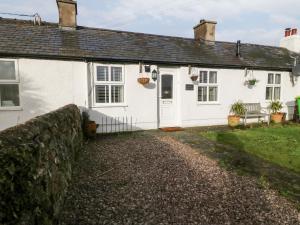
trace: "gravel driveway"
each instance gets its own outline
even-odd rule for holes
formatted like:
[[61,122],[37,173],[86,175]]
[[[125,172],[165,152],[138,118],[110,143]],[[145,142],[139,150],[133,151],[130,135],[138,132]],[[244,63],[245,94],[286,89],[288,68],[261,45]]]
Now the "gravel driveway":
[[146,134],[124,135],[103,138],[89,144],[79,160],[61,218],[64,225],[115,224],[203,224],[207,225],[214,224],[218,225],[229,224],[290,224],[300,224],[300,217],[299,213],[292,204],[272,191],[259,188],[256,181],[252,178],[226,171],[218,166],[216,162],[199,153],[190,147],[179,142],[170,137],[144,133]]

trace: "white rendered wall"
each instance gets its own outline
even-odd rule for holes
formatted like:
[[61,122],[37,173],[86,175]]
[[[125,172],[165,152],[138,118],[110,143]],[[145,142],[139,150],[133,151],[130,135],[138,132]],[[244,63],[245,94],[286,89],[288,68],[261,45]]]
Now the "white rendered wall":
[[[95,121],[100,124],[105,123],[106,125],[106,118],[108,119],[107,123],[110,124],[110,120],[112,119],[114,124],[116,119],[118,123],[123,123],[123,118],[125,121],[127,117],[128,127],[130,124],[132,119],[132,125],[134,130],[143,129],[157,129],[157,95],[156,82],[153,82],[151,79],[149,84],[144,86],[138,83],[137,80],[139,76],[139,66],[136,64],[128,64],[124,66],[125,85],[124,87],[125,97],[125,101],[122,106],[100,107],[91,107],[90,111],[91,119]],[[106,128],[99,127],[98,130],[100,132],[106,132]],[[152,75],[148,74],[149,78]],[[108,130],[111,128],[108,126]],[[122,131],[122,126],[120,128]]]
[[[19,59],[20,83],[20,91],[22,110],[16,111],[6,111],[0,110],[0,130],[23,122],[34,117],[58,108],[67,104],[73,103],[83,108],[89,108],[89,98],[88,84],[90,81],[87,70],[87,63],[83,62],[60,61],[54,60]],[[218,72],[219,92],[218,96],[220,100],[215,104],[206,104],[198,103],[197,98],[197,85],[195,85],[193,91],[185,91],[185,84],[193,84],[188,74],[188,67],[179,67],[176,80],[177,98],[177,104],[176,117],[178,122],[178,126],[189,127],[194,126],[227,124],[227,118],[231,104],[239,100],[245,102],[254,103],[259,102],[265,107],[269,104],[265,99],[265,95],[268,73],[280,73],[282,76],[281,93],[281,100],[285,106],[284,111],[288,112],[287,105],[294,106],[294,97],[300,95],[300,79],[294,87],[290,79],[290,73],[286,72],[270,71],[254,71],[252,76],[259,80],[258,84],[254,88],[250,89],[244,85],[245,79],[245,70],[231,69],[210,69]],[[125,102],[122,106],[98,107],[90,107],[91,118],[98,123],[102,123],[103,118],[118,118],[122,122],[122,118],[132,119],[134,129],[157,129],[157,88],[156,83],[151,80],[149,85],[144,86],[138,83],[139,67],[137,64],[127,64],[124,66],[125,72]],[[290,107],[290,111],[293,112],[293,107]],[[198,68],[205,70],[210,68]],[[101,132],[100,126],[97,132]]]
[[87,83],[86,76],[87,70],[86,63],[80,62],[61,61],[53,60],[20,59],[18,59],[20,83],[20,92],[21,110],[10,111],[0,110],[0,130],[22,123],[32,118],[56,109],[65,105],[73,103],[83,107],[87,105]]
[[[210,70],[218,72],[218,80],[219,86],[218,103],[211,104],[199,103],[197,101],[197,85],[194,91],[183,91],[182,97],[182,126],[185,127],[209,125],[216,125],[227,124],[227,117],[229,113],[231,105],[235,102],[240,100],[246,103],[261,103],[262,107],[267,107],[270,102],[265,100],[266,89],[268,73],[281,73],[281,100],[284,104],[283,112],[291,112],[288,116],[291,120],[295,96],[300,95],[300,80],[294,88],[290,79],[290,72],[270,71],[253,71],[252,76],[260,81],[251,89],[247,86],[244,85],[245,80],[249,78],[250,74],[248,74],[248,78],[245,77],[245,70],[231,69],[217,69],[201,68],[201,70]],[[188,68],[181,68],[182,88],[180,89],[184,90],[185,84],[192,83],[188,75]],[[289,109],[286,105],[290,105]]]
[[280,42],[280,47],[282,47],[286,48],[291,51],[298,52],[296,53],[300,53],[300,36],[298,35],[294,35],[286,37],[282,38]]

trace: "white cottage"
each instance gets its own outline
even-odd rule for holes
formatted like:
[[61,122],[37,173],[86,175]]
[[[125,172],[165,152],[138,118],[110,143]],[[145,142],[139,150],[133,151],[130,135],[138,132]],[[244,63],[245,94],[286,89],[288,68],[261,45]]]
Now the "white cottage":
[[[299,51],[299,36],[293,30],[293,35],[287,32],[287,36],[282,41],[282,46],[286,48],[215,41],[215,22],[202,20],[194,27],[195,39],[165,36],[84,27],[76,25],[77,6],[74,0],[57,0],[60,18],[59,24],[49,23],[34,25],[31,21],[0,19],[0,129],[4,129],[60,107],[72,103],[90,111],[91,118],[101,125],[97,132],[108,132],[117,130],[140,129],[152,129],[177,126],[184,127],[226,124],[231,104],[239,100],[250,103],[260,103],[265,107],[272,99],[280,99],[284,104],[289,119],[293,116],[294,97],[300,94],[300,83],[291,73],[295,62],[294,58],[299,56],[295,51]],[[260,81],[252,88],[244,84],[252,78]],[[149,83],[142,85],[137,80],[142,77],[149,78]]]

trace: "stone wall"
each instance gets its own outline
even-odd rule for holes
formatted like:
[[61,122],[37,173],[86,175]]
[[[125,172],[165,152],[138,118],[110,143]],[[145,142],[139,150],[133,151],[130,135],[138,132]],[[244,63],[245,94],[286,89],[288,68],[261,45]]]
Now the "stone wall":
[[6,225],[15,224],[37,224],[41,225],[46,224],[56,224],[60,208],[69,183],[71,179],[72,168],[77,154],[81,149],[83,140],[80,110],[74,105],[69,105],[62,108],[31,120],[24,124],[6,130],[0,133],[0,224]]

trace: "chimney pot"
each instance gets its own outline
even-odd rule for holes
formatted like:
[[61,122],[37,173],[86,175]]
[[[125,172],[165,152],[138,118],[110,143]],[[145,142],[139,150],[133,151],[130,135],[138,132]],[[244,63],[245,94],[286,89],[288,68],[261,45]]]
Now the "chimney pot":
[[297,29],[295,27],[293,30],[292,28],[291,35],[297,35]]
[[77,26],[77,1],[75,0],[56,0],[57,2],[59,14],[59,27],[63,29],[71,30],[75,30]]
[[199,24],[194,27],[194,34],[195,40],[215,41],[215,29],[217,22],[213,21],[210,21],[202,19]]
[[285,31],[285,37],[287,37],[291,35],[291,28],[286,28]]

